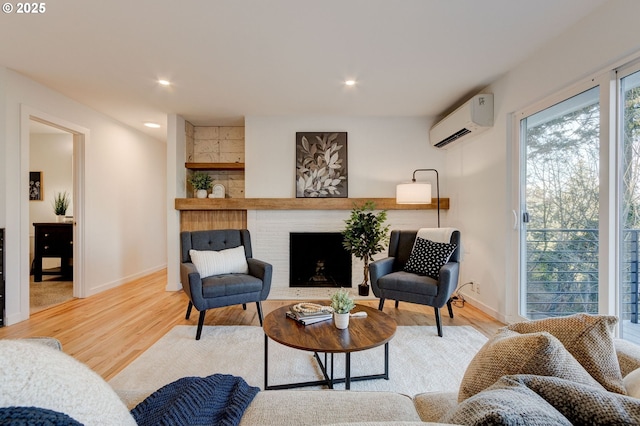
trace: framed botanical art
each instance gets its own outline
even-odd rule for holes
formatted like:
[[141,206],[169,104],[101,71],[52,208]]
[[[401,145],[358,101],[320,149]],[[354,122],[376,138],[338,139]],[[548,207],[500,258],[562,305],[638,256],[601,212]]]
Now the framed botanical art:
[[43,190],[42,171],[33,171],[29,173],[29,201],[43,201]]
[[296,132],[296,198],[348,198],[347,150],[347,132]]

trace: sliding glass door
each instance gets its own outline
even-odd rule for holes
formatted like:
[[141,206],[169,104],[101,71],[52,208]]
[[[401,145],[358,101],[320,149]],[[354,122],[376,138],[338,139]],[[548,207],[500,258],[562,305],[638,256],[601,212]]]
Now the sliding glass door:
[[579,312],[598,313],[598,259],[600,178],[600,117],[599,86],[588,90],[528,115],[520,120],[521,207],[520,248],[520,315],[530,319],[566,315]]
[[640,325],[638,308],[640,240],[640,72],[637,68],[620,73],[618,80],[619,94],[619,148],[620,156],[619,165],[620,243],[620,287],[619,292],[621,328],[622,338],[640,342]]

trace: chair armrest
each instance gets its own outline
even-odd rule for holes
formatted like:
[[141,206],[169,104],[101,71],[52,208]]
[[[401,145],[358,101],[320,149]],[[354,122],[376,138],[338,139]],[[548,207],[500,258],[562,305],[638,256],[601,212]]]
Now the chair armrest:
[[261,297],[262,301],[266,299],[269,293],[272,279],[272,272],[273,268],[271,264],[257,259],[251,258],[247,259],[249,274],[262,280],[263,284],[263,288]]
[[199,308],[203,307],[202,288],[202,281],[199,273],[193,263],[189,262],[185,262],[180,264],[180,273],[182,286],[185,293],[196,307],[196,309],[200,310]]
[[380,259],[370,263],[369,266],[369,271],[371,284],[374,294],[379,297],[379,293],[378,280],[385,275],[393,272],[393,266],[395,259],[394,257],[388,257],[386,258]]
[[438,294],[435,300],[435,305],[440,308],[445,305],[457,287],[459,271],[459,263],[455,262],[448,262],[440,268],[438,279]]

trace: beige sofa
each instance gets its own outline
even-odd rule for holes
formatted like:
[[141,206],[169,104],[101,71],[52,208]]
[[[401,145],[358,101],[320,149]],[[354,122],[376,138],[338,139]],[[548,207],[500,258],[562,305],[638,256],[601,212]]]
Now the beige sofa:
[[[120,425],[135,424],[128,411],[148,395],[120,390],[117,394],[103,379],[84,365],[61,351],[47,347],[41,342],[0,340],[0,378],[0,407],[32,405],[65,413],[84,424]],[[353,424],[412,424],[426,422],[437,424],[444,419],[461,418],[463,424],[473,424],[472,417],[464,412],[451,416],[470,401],[479,400],[496,385],[493,385],[458,403],[459,393],[426,393],[410,396],[387,392],[370,392],[315,390],[260,391],[245,410],[240,425],[294,424],[299,425]],[[616,366],[622,377],[636,375],[639,379],[623,383],[640,389],[640,346],[614,339]],[[478,354],[465,374],[463,385],[473,379],[473,369],[482,365],[482,354],[495,357],[491,360],[492,367],[497,364],[491,341],[499,345],[506,343],[503,336],[490,340]],[[640,401],[626,396],[619,396],[627,402],[631,401],[631,414],[640,417]],[[523,372],[529,374],[526,378],[535,377],[526,365]],[[532,359],[539,359],[540,355],[531,348]],[[607,391],[589,387],[599,392]],[[538,361],[534,368],[541,368]],[[505,354],[507,359],[514,354]]]

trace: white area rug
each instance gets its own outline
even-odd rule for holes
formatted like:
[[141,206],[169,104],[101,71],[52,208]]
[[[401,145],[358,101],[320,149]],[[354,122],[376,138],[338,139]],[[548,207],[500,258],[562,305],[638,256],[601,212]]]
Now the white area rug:
[[[264,335],[261,328],[256,326],[205,326],[200,341],[195,340],[196,326],[176,326],[109,382],[116,391],[151,392],[182,377],[189,376],[206,376],[216,373],[230,374],[242,377],[251,385],[264,389]],[[412,396],[426,391],[457,391],[467,365],[487,339],[470,326],[454,326],[444,327],[444,337],[439,338],[434,326],[399,326],[395,336],[390,342],[390,380],[381,379],[352,382],[351,390],[394,391]],[[269,385],[320,380],[322,376],[312,353],[289,348],[269,340]],[[351,357],[352,376],[384,373],[384,353],[383,346],[365,351],[353,353]],[[335,377],[343,377],[345,355],[339,354],[334,356],[336,362]],[[335,388],[343,389],[345,384],[338,384]]]

